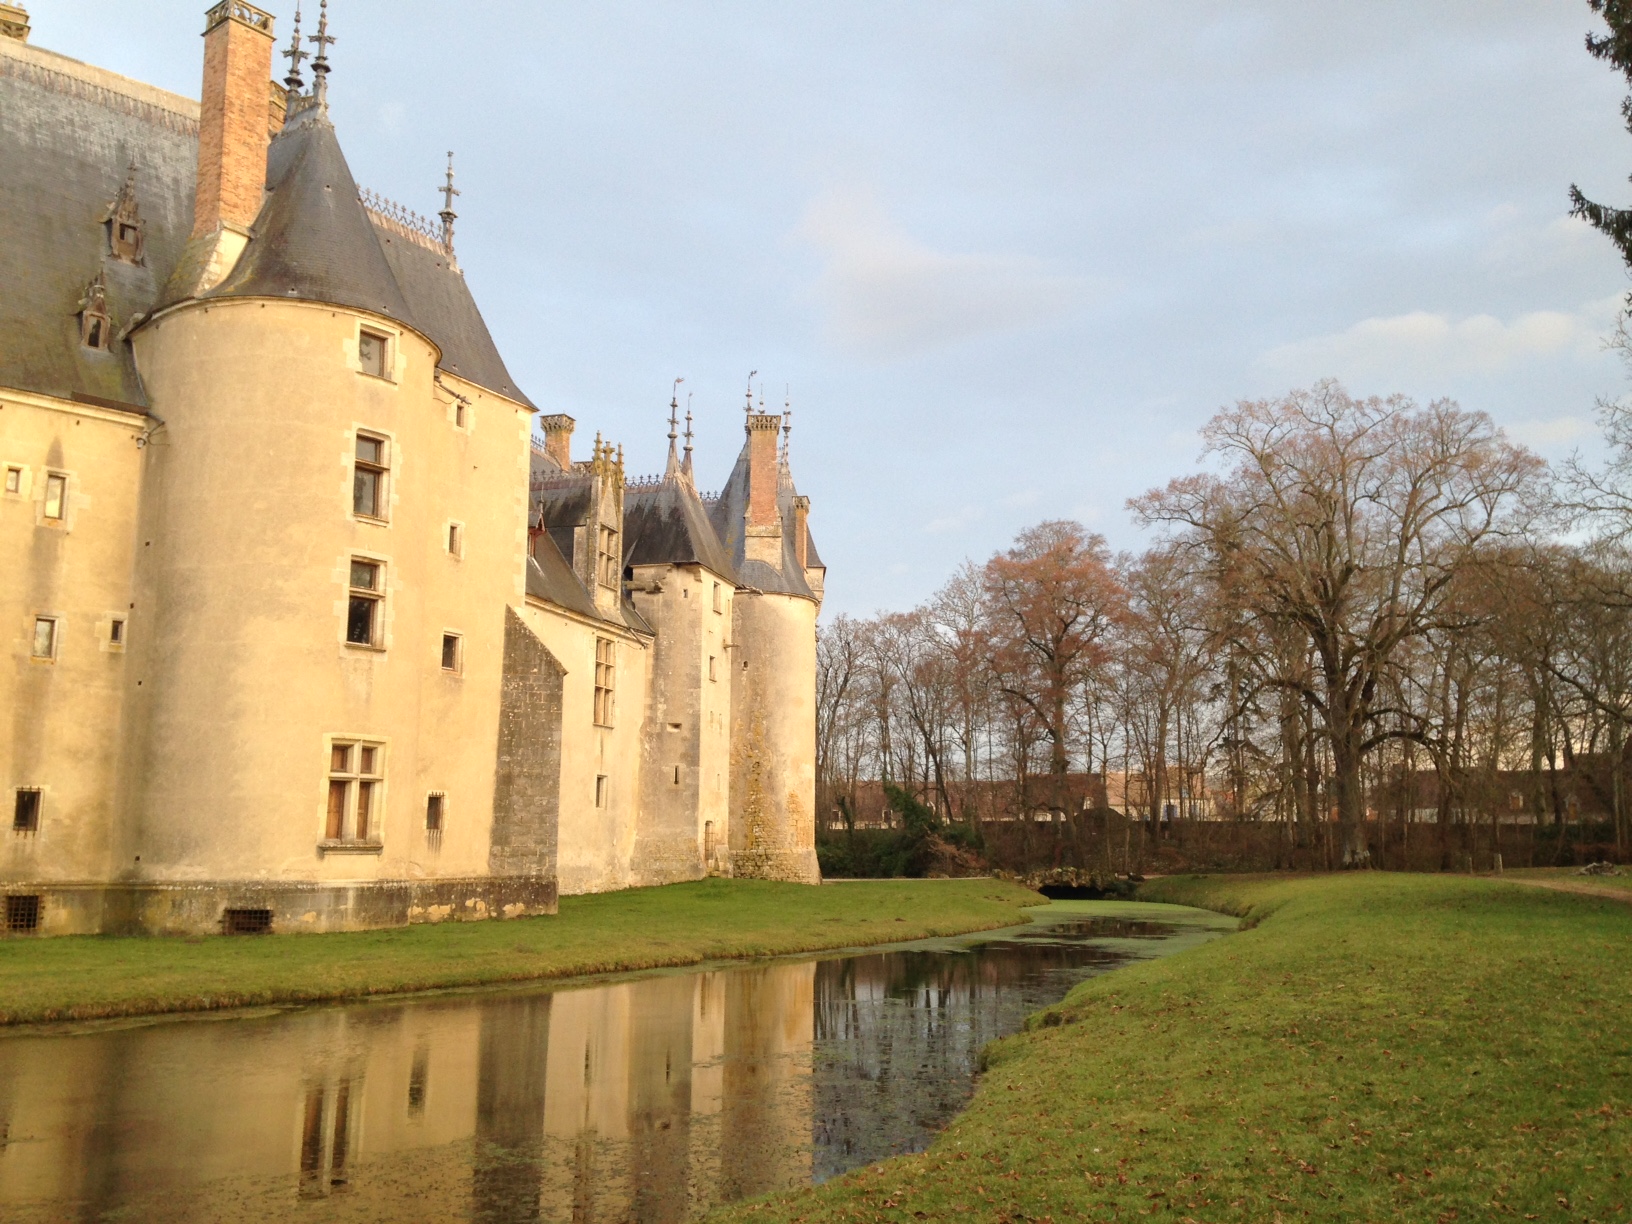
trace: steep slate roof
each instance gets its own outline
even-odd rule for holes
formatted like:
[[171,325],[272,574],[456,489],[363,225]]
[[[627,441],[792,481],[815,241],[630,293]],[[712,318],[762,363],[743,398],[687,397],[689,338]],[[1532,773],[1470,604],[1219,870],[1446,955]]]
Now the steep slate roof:
[[527,594],[596,620],[602,619],[593,600],[549,535],[539,536],[535,544],[533,556],[529,559],[526,583]]
[[[196,161],[198,103],[9,38],[0,38],[0,338],[0,385],[68,399],[77,395],[147,406],[128,343],[116,339],[108,350],[88,349],[80,343],[79,303],[99,269],[103,272],[109,317],[116,337],[139,315],[149,312],[191,229]],[[141,266],[112,257],[106,216],[134,162],[135,193],[146,244]]]
[[698,564],[734,583],[737,577],[730,556],[714,529],[690,480],[673,472],[656,484],[626,488],[624,503],[624,565],[671,564]]
[[791,505],[791,476],[785,490],[779,490],[778,504],[782,527],[782,555],[780,567],[775,567],[761,560],[746,560],[744,542],[749,483],[749,446],[745,443],[730,476],[717,498],[704,504],[712,524],[733,562],[740,584],[766,592],[789,594],[815,599],[796,557],[793,540],[795,521]]
[[437,344],[442,353],[441,367],[467,381],[499,393],[526,406],[536,407],[515,385],[475,303],[461,271],[445,251],[370,212],[375,232],[396,282],[421,330]]
[[[79,302],[100,270],[115,337],[158,306],[192,228],[199,103],[9,38],[0,39],[0,288],[0,385],[71,399],[76,395],[146,407],[129,344],[118,337],[107,351],[80,344]],[[311,103],[296,108],[268,148],[268,196],[254,226],[256,235],[229,277],[205,296],[219,298],[258,296],[327,302],[377,313],[424,333],[442,350],[441,368],[532,408],[511,378],[457,266],[446,252],[382,223],[364,208],[325,108]],[[133,164],[135,197],[144,228],[144,259],[136,266],[113,257],[105,219]]]
[[208,298],[264,297],[314,301],[370,311],[424,332],[412,314],[365,210],[324,106],[310,105],[290,118],[284,129],[271,141],[268,150],[267,195],[253,228],[255,234],[229,276],[204,296]]

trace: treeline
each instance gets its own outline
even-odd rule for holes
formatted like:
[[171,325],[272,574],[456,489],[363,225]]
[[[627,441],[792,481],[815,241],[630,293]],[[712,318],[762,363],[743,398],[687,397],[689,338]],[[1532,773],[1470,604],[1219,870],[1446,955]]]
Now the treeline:
[[887,784],[915,798],[965,845],[1006,827],[1069,829],[1078,844],[1111,835],[1113,810],[1133,819],[1141,837],[1195,820],[1276,827],[1292,845],[1326,844],[1333,863],[1403,865],[1406,842],[1432,842],[1441,867],[1462,866],[1475,843],[1500,851],[1503,825],[1604,842],[1625,859],[1632,824],[1632,415],[1616,404],[1603,408],[1610,462],[1593,473],[1574,463],[1557,472],[1504,436],[1485,415],[1442,402],[1352,398],[1331,382],[1277,400],[1239,403],[1206,426],[1203,468],[1129,503],[1158,541],[1141,555],[1113,555],[1102,538],[1074,522],[1042,522],[982,565],[968,563],[918,609],[863,619],[838,616],[819,631],[818,802],[824,828],[871,823]]

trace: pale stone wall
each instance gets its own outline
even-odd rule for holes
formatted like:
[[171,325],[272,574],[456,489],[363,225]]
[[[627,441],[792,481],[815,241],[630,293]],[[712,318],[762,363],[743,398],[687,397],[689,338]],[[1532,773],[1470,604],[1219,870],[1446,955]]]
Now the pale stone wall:
[[[139,330],[133,340],[146,385],[163,423],[148,446],[138,544],[136,611],[148,614],[131,644],[125,857],[133,882],[226,880],[319,882],[349,888],[378,881],[474,878],[487,875],[506,605],[523,602],[529,414],[516,403],[443,375],[469,402],[464,427],[456,424],[453,400],[435,385],[435,349],[419,335],[381,319],[308,303],[241,301],[185,304]],[[378,853],[324,851],[329,739],[356,736],[382,745],[386,767]],[[345,643],[349,563],[357,556],[385,565],[386,598],[380,649]],[[352,514],[353,462],[359,429],[388,440],[388,519],[378,523]],[[363,323],[392,337],[391,378],[361,373],[356,340]],[[444,792],[444,827],[439,843],[425,829],[427,794]],[[460,670],[442,670],[442,634],[462,635]],[[448,549],[448,524],[462,524],[461,551]]]
[[[141,460],[138,442],[149,420],[138,415],[0,389],[0,479],[8,468],[17,470],[17,491],[0,493],[0,746],[0,884],[101,881],[115,868],[110,858],[126,657],[124,644],[110,640],[116,620],[126,641],[141,629],[141,617],[131,610],[132,554]],[[12,831],[17,788],[38,788],[41,793],[38,832]],[[35,619],[41,616],[56,618],[55,658],[32,657]],[[65,476],[67,497],[60,520],[46,517],[47,477]],[[70,917],[56,906],[45,907],[44,930],[54,932]]]
[[[564,895],[615,890],[631,884],[629,868],[635,841],[639,800],[641,745],[649,685],[649,642],[635,633],[565,611],[529,597],[521,618],[562,666],[561,783],[556,866],[559,891]],[[611,640],[615,648],[615,711],[610,728],[594,724],[594,671],[596,638]],[[602,806],[596,807],[596,778],[604,778]]]
[[652,649],[652,675],[644,735],[637,834],[631,866],[631,880],[643,884],[665,883],[728,870],[728,795],[731,672],[728,649],[735,584],[698,565],[650,565],[635,568],[632,596],[637,609],[658,633]]
[[816,603],[804,597],[743,591],[735,600],[732,695],[731,816],[731,855],[734,875],[816,883],[821,879],[814,848]]

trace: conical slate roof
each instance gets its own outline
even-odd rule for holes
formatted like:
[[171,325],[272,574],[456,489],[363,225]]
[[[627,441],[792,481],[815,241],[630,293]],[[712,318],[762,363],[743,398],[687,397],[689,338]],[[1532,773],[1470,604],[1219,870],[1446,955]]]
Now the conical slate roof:
[[324,105],[315,102],[293,116],[268,146],[267,198],[255,222],[254,235],[230,276],[206,295],[211,298],[268,297],[316,301],[370,311],[420,330],[388,262],[363,205]]
[[782,529],[782,555],[780,567],[760,560],[747,560],[745,554],[745,530],[749,489],[749,446],[745,444],[729,477],[718,498],[707,504],[708,517],[732,560],[741,584],[767,592],[789,594],[815,599],[794,551],[795,517],[792,513],[791,496],[783,497],[779,488],[778,503]]

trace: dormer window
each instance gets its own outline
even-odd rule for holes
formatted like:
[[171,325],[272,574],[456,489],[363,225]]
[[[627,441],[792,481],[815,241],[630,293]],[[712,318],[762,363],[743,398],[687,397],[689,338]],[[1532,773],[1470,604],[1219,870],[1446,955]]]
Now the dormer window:
[[81,321],[81,342],[84,347],[99,350],[110,349],[112,341],[112,327],[107,308],[105,287],[100,271],[94,280],[89,284],[78,308]]
[[135,194],[135,167],[132,163],[120,192],[110,204],[104,217],[104,222],[108,227],[110,254],[119,261],[140,265],[143,261],[145,246],[144,225],[140,217]]
[[616,588],[618,584],[620,554],[618,550],[618,533],[615,529],[603,525],[598,530],[598,578],[601,585]]

